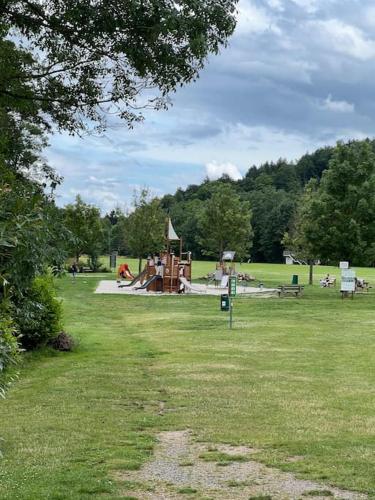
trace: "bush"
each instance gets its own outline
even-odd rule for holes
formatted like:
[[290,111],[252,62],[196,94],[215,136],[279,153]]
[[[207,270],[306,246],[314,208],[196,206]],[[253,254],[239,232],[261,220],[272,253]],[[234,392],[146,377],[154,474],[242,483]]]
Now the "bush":
[[27,349],[33,349],[45,344],[52,338],[56,336],[61,329],[61,319],[62,311],[60,302],[56,298],[52,278],[48,276],[44,276],[35,278],[31,288],[25,292],[22,298],[17,303],[16,315],[18,326],[21,336],[21,344]]
[[15,374],[14,368],[18,361],[20,349],[16,335],[16,330],[13,322],[10,316],[0,308],[0,397],[5,397],[5,393]]
[[72,336],[63,331],[61,331],[56,337],[52,339],[49,343],[53,348],[57,350],[66,352],[68,351],[72,351],[76,344],[75,341]]

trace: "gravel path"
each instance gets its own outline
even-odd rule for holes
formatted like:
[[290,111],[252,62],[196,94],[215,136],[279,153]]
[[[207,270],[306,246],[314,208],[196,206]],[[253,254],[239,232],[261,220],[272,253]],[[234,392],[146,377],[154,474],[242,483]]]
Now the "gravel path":
[[[298,479],[292,474],[268,467],[251,459],[251,454],[258,451],[247,447],[236,447],[217,444],[214,449],[218,452],[245,457],[247,461],[230,461],[224,466],[220,466],[215,462],[205,461],[199,457],[202,453],[212,450],[212,446],[192,442],[188,431],[161,432],[158,437],[159,442],[152,460],[145,464],[140,471],[133,471],[121,474],[120,479],[135,481],[146,486],[154,486],[154,491],[130,491],[125,493],[137,499],[170,500],[188,498],[201,498],[216,500],[226,500],[247,499],[257,496],[274,500],[292,500],[313,498],[317,500],[329,499],[352,500],[360,500],[367,499],[366,495],[334,488],[310,481]],[[291,461],[304,458],[302,457],[291,457]],[[188,496],[186,493],[186,487],[192,490]],[[317,490],[322,491],[322,495],[318,496]]]

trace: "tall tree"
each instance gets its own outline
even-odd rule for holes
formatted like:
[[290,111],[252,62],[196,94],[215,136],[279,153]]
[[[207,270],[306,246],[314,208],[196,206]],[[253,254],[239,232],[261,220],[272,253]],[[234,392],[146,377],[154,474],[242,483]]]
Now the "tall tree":
[[291,218],[288,231],[285,232],[281,242],[283,246],[289,250],[293,251],[293,254],[301,260],[308,262],[310,267],[309,276],[309,284],[313,286],[313,270],[315,260],[320,260],[319,250],[315,246],[310,238],[311,214],[311,207],[318,190],[319,184],[318,179],[311,179],[306,186],[302,195],[298,200],[295,208],[295,212]]
[[239,196],[231,185],[227,183],[217,184],[211,197],[205,204],[205,208],[201,211],[198,224],[199,232],[199,241],[203,249],[204,254],[221,258],[223,250],[232,250],[237,252],[237,258],[241,259],[247,256],[251,247],[253,234],[251,223],[251,211],[249,202],[241,200]]
[[101,221],[100,214],[100,210],[95,206],[85,203],[78,194],[74,204],[70,204],[65,207],[64,216],[66,226],[70,231],[74,238],[72,242],[69,246],[70,253],[76,258],[77,262],[82,254],[87,254],[91,261],[92,266],[96,269],[98,262],[98,258],[103,247],[104,241],[103,227]]
[[166,216],[160,205],[160,200],[156,198],[151,199],[150,193],[148,189],[142,189],[139,193],[135,193],[133,201],[134,211],[128,216],[125,224],[127,245],[131,254],[139,259],[139,272],[141,272],[142,266],[142,259],[149,254],[160,252],[163,248],[165,241],[165,224]]
[[[140,118],[139,109],[142,100],[152,107],[166,106],[167,95],[179,85],[187,83],[196,78],[209,53],[217,53],[220,47],[225,45],[235,26],[235,0],[203,0],[196,2],[181,0],[174,2],[166,0],[150,0],[146,3],[135,0],[111,0],[98,2],[93,0],[82,2],[51,0],[44,2],[37,0],[1,0],[0,5],[0,39],[10,35],[14,43],[27,48],[28,60],[20,67],[14,62],[0,80],[0,96],[26,103],[36,100],[61,128],[75,131],[80,128],[85,120],[96,121],[103,125],[106,111],[114,112],[130,125]],[[27,89],[12,88],[13,81],[27,82]]]
[[364,141],[353,141],[346,144],[338,143],[329,162],[329,169],[324,172],[319,187],[315,181],[309,184],[296,217],[295,242],[305,253],[320,259],[328,263],[337,263],[341,260],[347,260],[356,265],[372,265],[375,260],[375,156],[372,145],[368,139]]
[[252,224],[254,232],[254,238],[252,252],[252,259],[258,262],[282,262],[283,258],[283,254],[282,239],[285,232],[289,229],[289,225],[296,206],[297,195],[293,192],[286,192],[282,189],[278,190],[271,186],[266,184],[260,185],[259,181],[261,177],[256,180],[257,189],[248,194],[252,209]]

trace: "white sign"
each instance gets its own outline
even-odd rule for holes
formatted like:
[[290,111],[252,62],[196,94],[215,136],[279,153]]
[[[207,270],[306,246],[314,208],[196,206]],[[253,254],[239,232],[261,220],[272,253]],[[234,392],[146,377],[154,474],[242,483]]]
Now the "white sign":
[[343,261],[341,262],[340,263],[340,269],[349,269],[349,262]]
[[355,285],[356,279],[355,271],[351,269],[344,269],[342,270],[341,283],[341,291],[350,292],[355,292]]

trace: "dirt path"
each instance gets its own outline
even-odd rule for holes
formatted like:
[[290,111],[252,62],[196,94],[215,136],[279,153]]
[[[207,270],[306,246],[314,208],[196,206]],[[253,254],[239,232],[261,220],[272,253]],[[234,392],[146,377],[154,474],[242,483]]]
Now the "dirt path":
[[188,431],[161,432],[158,437],[159,443],[151,460],[141,470],[128,472],[120,475],[120,479],[133,482],[133,488],[123,493],[129,497],[137,499],[170,500],[187,498],[221,500],[252,499],[261,500],[292,500],[313,498],[317,500],[327,499],[354,500],[366,500],[367,496],[334,488],[310,481],[298,479],[292,474],[265,466],[251,459],[251,454],[258,451],[247,447],[237,447],[219,444],[215,446],[192,442]]

